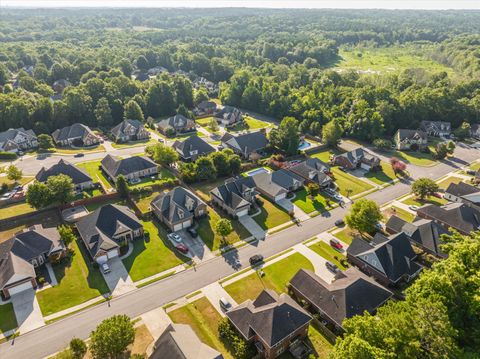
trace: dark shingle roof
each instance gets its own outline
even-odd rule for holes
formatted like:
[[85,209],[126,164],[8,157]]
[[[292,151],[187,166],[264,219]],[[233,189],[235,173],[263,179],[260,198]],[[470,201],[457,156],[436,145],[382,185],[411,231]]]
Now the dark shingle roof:
[[0,143],[3,143],[9,140],[12,140],[20,133],[28,137],[36,137],[36,136],[33,130],[26,130],[22,128],[13,129],[12,128],[5,131],[1,132],[0,133]]
[[192,125],[194,121],[185,117],[185,116],[178,114],[174,116],[167,119],[162,120],[158,122],[157,126],[161,128],[165,129],[170,127],[176,130],[180,130],[187,126]]
[[180,220],[185,220],[193,217],[193,212],[200,204],[204,204],[204,202],[191,192],[181,187],[176,187],[171,190],[172,191],[161,193],[151,201],[151,206],[162,212],[163,217],[167,218],[171,224]]
[[362,148],[357,148],[353,150],[336,156],[337,157],[343,157],[353,165],[356,165],[359,161],[372,165],[378,165],[380,162],[380,158],[370,153]]
[[325,185],[333,181],[326,173],[330,171],[329,166],[320,160],[316,158],[310,158],[296,165],[289,168],[289,172],[290,171],[304,178],[317,183],[320,185]]
[[468,184],[464,182],[459,182],[458,184],[456,183],[450,183],[446,191],[445,192],[452,195],[457,197],[461,197],[467,195],[480,192],[480,189],[474,186]]
[[126,175],[140,171],[152,168],[158,168],[157,164],[149,158],[145,156],[134,156],[121,159],[108,155],[102,159],[101,164],[108,173],[115,177],[122,175]]
[[408,138],[411,139],[415,139],[419,138],[423,139],[427,139],[427,134],[423,131],[419,130],[403,129],[399,129],[398,132],[401,140]]
[[63,159],[60,159],[58,163],[53,165],[47,169],[44,167],[38,172],[36,176],[36,180],[40,182],[47,182],[48,177],[63,174],[69,176],[74,184],[79,184],[87,182],[92,181],[92,179],[85,170],[79,168],[70,163]]
[[459,203],[448,203],[448,204],[441,206],[431,204],[420,207],[417,211],[417,215],[423,218],[431,218],[439,221],[450,227],[451,227],[463,233],[467,234],[480,228],[480,210],[478,206]]
[[272,180],[272,173],[263,172],[261,173],[255,174],[252,178],[255,184],[256,188],[265,192],[273,197],[280,195],[283,193],[287,193],[287,190],[283,187],[279,185]]
[[221,140],[221,142],[225,143],[232,147],[236,149],[245,155],[249,155],[253,152],[260,150],[264,148],[268,145],[268,141],[265,133],[261,131],[256,131],[258,132],[253,132],[234,136],[228,133],[225,133]]
[[79,123],[75,123],[70,126],[64,127],[60,129],[55,130],[52,134],[53,139],[57,142],[58,141],[62,141],[75,138],[84,138],[88,134],[94,135],[93,131],[87,126],[83,124]]
[[126,119],[111,129],[111,133],[115,136],[120,136],[124,133],[125,128],[130,126],[134,128],[135,128],[137,133],[143,126],[144,128],[143,123],[138,120],[130,119]]
[[194,135],[190,136],[183,141],[175,141],[175,143],[171,146],[176,149],[183,154],[183,158],[188,158],[191,156],[190,153],[196,151],[196,155],[198,156],[202,155],[206,155],[210,153],[215,152],[215,148],[214,148],[198,136]]
[[224,184],[214,188],[210,192],[222,200],[228,206],[233,209],[239,208],[251,204],[243,198],[242,193],[247,189],[255,189],[255,183],[251,177],[238,177],[238,178],[226,180]]

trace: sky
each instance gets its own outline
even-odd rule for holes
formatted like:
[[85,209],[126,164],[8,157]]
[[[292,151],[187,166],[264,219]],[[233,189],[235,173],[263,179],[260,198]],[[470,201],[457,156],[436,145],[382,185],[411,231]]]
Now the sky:
[[268,8],[366,8],[401,9],[480,9],[480,0],[294,0],[188,0],[80,0],[0,0],[0,7],[17,7],[21,6],[30,7],[245,7]]

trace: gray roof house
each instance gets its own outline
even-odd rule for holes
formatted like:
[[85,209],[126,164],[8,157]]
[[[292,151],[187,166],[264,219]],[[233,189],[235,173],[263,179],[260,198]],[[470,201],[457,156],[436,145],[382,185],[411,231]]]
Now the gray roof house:
[[369,171],[380,167],[380,158],[374,155],[362,148],[358,148],[353,150],[333,157],[333,163],[340,166],[351,170],[359,168]]
[[144,127],[143,123],[138,120],[126,119],[111,129],[111,133],[115,142],[125,142],[141,140],[147,140],[150,136],[150,132]]
[[275,358],[284,351],[288,350],[291,344],[297,340],[306,337],[309,325],[313,317],[285,293],[279,295],[270,289],[264,289],[254,301],[248,300],[227,312],[226,315],[232,324],[247,341],[255,343],[257,350],[267,358]]
[[467,203],[480,204],[480,189],[474,186],[468,184],[464,182],[457,183],[450,183],[444,194],[444,198],[452,202],[463,203]]
[[451,134],[451,124],[450,122],[438,121],[421,121],[420,125],[420,129],[424,131],[428,136],[441,137],[448,138]]
[[20,150],[27,150],[38,147],[37,137],[33,130],[25,130],[24,128],[20,128],[14,129],[12,128],[0,133],[0,151],[11,152],[16,152]]
[[375,277],[381,283],[387,285],[394,285],[398,283],[402,280],[408,281],[417,276],[422,267],[415,262],[416,255],[411,245],[408,236],[403,232],[387,237],[378,232],[370,243],[359,238],[355,238],[347,249],[347,260],[356,266],[364,272]]
[[210,192],[212,202],[220,207],[228,213],[228,214],[240,217],[247,215],[250,208],[255,200],[255,197],[257,193],[255,183],[251,177],[239,177],[226,180],[224,184],[214,188]]
[[89,127],[80,123],[76,123],[69,126],[59,129],[55,130],[52,134],[52,138],[57,145],[64,146],[92,146],[100,143],[101,139],[96,135],[93,132]]
[[322,188],[328,187],[332,185],[333,181],[331,177],[327,174],[331,172],[329,166],[320,160],[316,158],[310,158],[302,162],[289,168],[288,170],[301,177],[307,182],[312,182],[318,184]]
[[346,270],[337,274],[334,280],[330,283],[325,281],[314,273],[308,270],[300,269],[290,281],[289,286],[292,290],[295,297],[308,303],[313,311],[319,313],[321,317],[335,326],[338,330],[342,330],[343,321],[356,315],[363,315],[365,311],[374,314],[378,308],[384,304],[394,294],[377,283],[372,278],[365,275],[353,266]]
[[424,205],[417,210],[417,216],[426,219],[430,219],[443,226],[447,231],[450,227],[465,235],[471,234],[469,232],[480,230],[480,207],[472,204],[458,203],[449,203],[442,206],[438,206],[433,204]]
[[182,133],[191,132],[196,130],[194,120],[187,118],[180,114],[171,117],[167,119],[162,120],[157,123],[157,127],[160,132],[167,135],[169,131],[173,131],[176,133]]
[[217,107],[217,105],[215,102],[211,101],[202,101],[196,106],[194,112],[195,110],[196,115],[206,115],[213,114]]
[[49,177],[58,175],[62,174],[66,175],[71,178],[76,190],[82,190],[87,189],[93,187],[93,181],[86,171],[82,169],[75,166],[64,159],[60,159],[57,163],[48,168],[43,167],[37,174],[35,178],[40,182],[46,182]]
[[419,130],[403,129],[398,129],[394,136],[394,140],[395,146],[397,150],[422,150],[427,147],[428,141],[427,134],[423,131]]
[[215,148],[199,137],[195,135],[192,135],[182,141],[175,141],[172,147],[176,150],[180,157],[184,161],[195,161],[198,157],[207,155],[213,152],[215,152]]
[[89,253],[93,259],[99,263],[104,263],[109,259],[119,256],[119,246],[129,241],[143,236],[143,225],[132,211],[128,207],[119,205],[107,204],[99,208],[85,216],[76,223],[77,229]]
[[182,229],[190,227],[193,223],[194,218],[199,218],[207,213],[207,205],[198,197],[188,190],[182,187],[176,187],[168,192],[164,192],[160,194],[152,200],[151,205],[152,210],[156,217],[168,227],[172,231],[178,231]]
[[248,160],[252,154],[257,153],[264,149],[268,145],[268,141],[265,132],[261,131],[256,131],[258,132],[253,132],[242,134],[235,136],[227,132],[222,136],[221,141],[223,147],[232,149],[236,153]]
[[280,170],[272,172],[263,172],[253,175],[252,178],[258,191],[263,195],[275,202],[277,202],[285,198],[288,193],[295,191],[302,187],[304,179],[294,173],[281,168]]
[[470,135],[471,137],[476,139],[480,139],[480,124],[471,124],[470,131]]
[[224,106],[221,108],[217,109],[214,113],[214,117],[221,123],[226,126],[230,126],[235,124],[243,119],[243,118],[242,114],[240,110],[234,107],[230,106]]
[[111,179],[115,182],[119,175],[123,175],[128,181],[136,180],[145,177],[155,175],[158,173],[158,165],[151,159],[145,156],[134,156],[122,159],[107,155],[101,160],[101,166],[110,179]]

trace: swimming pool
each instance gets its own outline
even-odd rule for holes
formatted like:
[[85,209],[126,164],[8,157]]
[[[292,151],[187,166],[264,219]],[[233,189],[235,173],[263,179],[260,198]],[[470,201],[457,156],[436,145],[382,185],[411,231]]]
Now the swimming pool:
[[305,140],[304,140],[299,144],[298,149],[299,150],[304,150],[312,146],[313,145],[309,142]]
[[248,172],[247,173],[248,176],[253,176],[260,173],[268,173],[269,171],[265,168],[262,167],[262,168],[255,169]]

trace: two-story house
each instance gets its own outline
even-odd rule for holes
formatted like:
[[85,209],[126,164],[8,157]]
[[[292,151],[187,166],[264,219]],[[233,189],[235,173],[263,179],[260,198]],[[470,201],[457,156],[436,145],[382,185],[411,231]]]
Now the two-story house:
[[150,138],[150,132],[144,127],[143,123],[138,120],[126,119],[111,129],[111,134],[115,142],[125,142],[141,140],[145,140]]
[[234,107],[230,106],[223,106],[222,108],[218,108],[214,113],[215,120],[216,118],[219,123],[220,123],[225,126],[231,126],[239,122],[243,119],[243,116],[240,110]]
[[176,150],[179,155],[181,160],[186,162],[195,161],[198,157],[207,155],[213,152],[215,152],[215,148],[213,147],[201,138],[195,135],[192,135],[182,141],[175,141],[172,147]]
[[258,132],[253,132],[236,135],[235,136],[227,132],[222,136],[221,140],[221,144],[223,148],[228,148],[232,149],[235,153],[239,155],[245,159],[250,159],[253,154],[257,154],[261,151],[266,148],[268,144],[268,140],[264,131],[256,131]]
[[174,116],[167,119],[162,120],[158,122],[157,127],[160,132],[165,135],[175,135],[175,134],[191,132],[196,131],[196,126],[194,120],[187,118],[180,114]]
[[420,150],[425,150],[428,144],[428,140],[427,135],[424,131],[418,130],[402,129],[398,129],[394,136],[394,140],[395,146],[397,150],[411,150],[415,151]]
[[16,152],[24,150],[29,150],[38,147],[37,137],[33,130],[26,130],[23,128],[19,128],[15,129],[9,129],[6,131],[0,133],[0,151],[9,152]]
[[358,148],[351,151],[338,155],[333,156],[332,161],[334,165],[337,165],[347,169],[352,170],[359,168],[363,169],[367,171],[375,170],[380,168],[380,158],[370,153],[362,148]]
[[42,182],[46,182],[50,176],[56,176],[62,174],[67,176],[71,178],[74,185],[76,191],[81,191],[92,188],[94,185],[92,178],[90,176],[85,170],[75,166],[64,159],[60,159],[57,163],[48,168],[42,167],[35,177],[37,181]]
[[75,123],[70,126],[67,126],[61,129],[57,129],[52,133],[52,137],[55,143],[60,146],[74,146],[81,147],[85,146],[87,147],[96,145],[100,143],[101,139],[87,126],[79,123]]
[[451,134],[451,124],[450,122],[438,121],[421,121],[420,125],[420,129],[425,132],[429,136],[447,138],[449,138]]
[[237,178],[231,178],[225,181],[225,183],[217,187],[213,188],[210,192],[212,203],[220,207],[230,215],[240,217],[247,215],[249,210],[254,203],[257,195],[255,184],[251,177],[239,177]]

